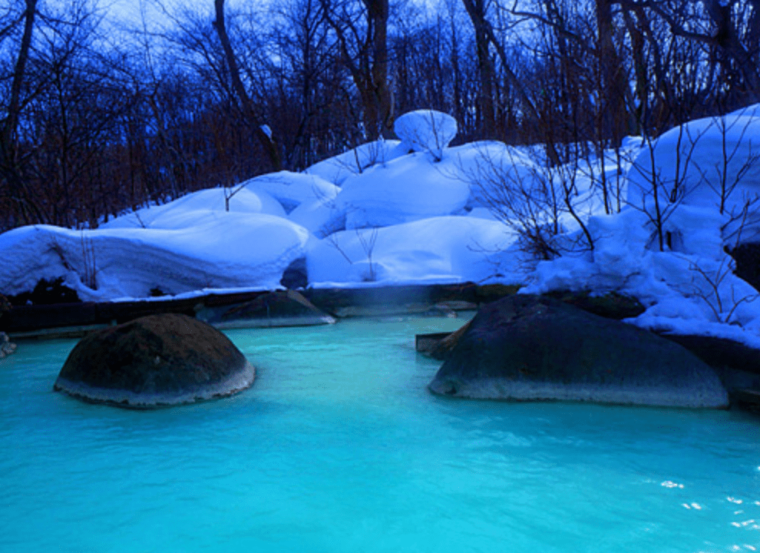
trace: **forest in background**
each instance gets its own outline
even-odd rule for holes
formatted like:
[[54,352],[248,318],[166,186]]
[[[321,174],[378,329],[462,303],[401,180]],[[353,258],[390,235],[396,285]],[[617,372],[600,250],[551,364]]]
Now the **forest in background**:
[[92,228],[115,214],[212,186],[231,186],[264,172],[303,169],[318,161],[379,137],[392,138],[394,118],[413,109],[430,108],[451,114],[459,122],[458,142],[493,138],[513,145],[544,144],[547,163],[560,164],[616,147],[629,135],[656,136],[692,118],[722,114],[760,101],[760,0],[435,0],[284,0],[267,4],[242,0],[228,7],[223,0],[188,3],[146,0],[143,22],[119,23],[96,0],[13,0],[0,10],[0,232],[23,225],[40,223]]

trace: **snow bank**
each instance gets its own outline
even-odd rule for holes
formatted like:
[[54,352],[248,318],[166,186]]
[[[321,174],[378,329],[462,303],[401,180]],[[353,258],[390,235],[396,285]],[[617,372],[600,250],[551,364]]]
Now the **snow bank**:
[[305,173],[319,177],[329,182],[340,185],[348,178],[354,175],[362,173],[369,168],[376,165],[381,165],[410,152],[410,146],[402,144],[400,140],[387,140],[381,139],[364,144],[333,157],[315,164],[306,169]]
[[316,200],[329,200],[335,198],[340,189],[335,185],[316,175],[280,171],[280,172],[263,175],[245,182],[239,185],[257,194],[264,193],[270,195],[280,202],[285,209],[289,212],[304,202],[312,202]]
[[[724,117],[697,120],[667,132],[652,144],[639,149],[627,174],[627,199],[630,205],[617,215],[588,217],[587,227],[594,241],[593,251],[578,251],[538,264],[525,293],[542,293],[557,289],[588,290],[598,294],[614,291],[636,297],[647,307],[646,312],[631,322],[640,326],[675,333],[705,335],[736,340],[760,348],[760,296],[756,290],[733,273],[734,263],[723,247],[759,237],[760,151],[760,105]],[[657,209],[662,215],[658,232]]]
[[304,227],[317,238],[321,238],[345,228],[345,211],[338,208],[335,201],[326,199],[324,200],[315,200],[312,202],[304,202],[296,208],[288,215],[289,219],[295,223]]
[[661,211],[671,210],[674,205],[683,204],[711,207],[731,213],[740,211],[746,200],[760,193],[760,117],[757,109],[748,109],[729,116],[702,119],[690,122],[667,132],[639,152],[628,173],[628,201],[630,205],[654,214],[654,188],[657,188]]
[[[222,188],[212,188],[187,194],[178,199],[163,205],[146,207],[119,217],[101,225],[100,229],[133,228],[176,228],[173,221],[177,216],[181,218],[187,213],[197,210],[226,212],[228,204],[230,212],[239,213],[261,213],[284,217],[285,213],[280,203],[268,194],[264,192],[255,193],[245,189],[238,189],[226,190]],[[228,196],[234,192],[233,197]]]
[[278,289],[283,272],[292,261],[305,255],[309,234],[306,230],[284,219],[266,214],[224,213],[222,217],[210,218],[194,226],[180,229],[112,229],[88,231],[75,231],[49,226],[23,227],[0,235],[0,257],[13,261],[0,266],[0,290],[10,295],[32,290],[40,279],[63,278],[66,285],[77,291],[81,299],[91,301],[148,297],[154,289],[166,294],[174,295],[206,288]]
[[[398,130],[403,141],[376,141],[311,167],[306,174],[280,172],[251,179],[235,192],[226,211],[224,189],[198,191],[165,205],[143,209],[114,220],[93,231],[75,231],[46,226],[24,227],[0,235],[0,291],[10,295],[32,290],[40,279],[62,278],[86,300],[148,297],[153,290],[185,298],[203,289],[277,289],[285,269],[296,259],[306,258],[310,286],[363,286],[474,281],[528,284],[524,292],[541,293],[556,289],[587,290],[600,294],[615,291],[639,298],[648,310],[633,323],[667,330],[727,337],[760,347],[760,303],[757,292],[732,273],[733,262],[723,249],[742,240],[760,239],[758,204],[751,204],[746,218],[731,218],[760,192],[760,143],[760,105],[724,118],[699,120],[668,132],[648,147],[629,140],[622,150],[636,153],[624,180],[620,180],[618,160],[606,152],[603,158],[549,169],[531,149],[510,147],[498,142],[483,142],[447,148],[457,130],[446,115],[428,111],[414,112],[399,119]],[[503,220],[517,217],[523,211],[541,226],[558,216],[559,227],[577,230],[555,238],[572,251],[551,261],[528,260],[518,245],[523,242]],[[571,178],[573,206],[593,238],[594,250],[572,250],[580,231],[558,197],[559,207],[554,213],[548,199],[562,190]],[[605,216],[603,196],[598,184],[601,173],[632,203],[619,214]],[[657,184],[664,215],[661,234],[653,225],[652,178]]]
[[[700,334],[733,339],[760,346],[760,337],[754,335],[760,328],[760,302],[754,303],[759,294],[747,283],[732,273],[734,262],[722,249],[721,225],[728,219],[712,208],[682,205],[672,215],[666,227],[676,236],[671,249],[659,251],[657,236],[644,213],[629,208],[618,215],[592,217],[587,224],[594,241],[594,250],[560,257],[554,260],[539,262],[528,286],[522,289],[521,293],[543,293],[553,290],[590,290],[597,295],[613,291],[638,298],[647,308],[645,313],[631,322],[646,328],[666,329],[671,332]],[[737,333],[739,327],[746,329]]]
[[556,218],[560,227],[570,230],[579,228],[577,221],[569,212],[564,202],[567,187],[573,209],[584,220],[593,215],[605,212],[604,196],[600,188],[601,174],[605,173],[610,192],[609,204],[613,210],[617,202],[614,196],[623,186],[617,160],[606,154],[604,162],[593,159],[563,166],[551,167],[542,166],[539,155],[524,148],[511,147],[499,142],[484,141],[449,149],[449,154],[457,158],[456,168],[461,179],[470,184],[470,196],[467,203],[467,209],[482,214],[484,208],[493,217],[505,222],[510,220],[510,226],[518,227],[525,222],[535,225],[553,225]]
[[448,114],[432,110],[418,110],[402,115],[394,121],[394,131],[404,145],[416,152],[430,153],[437,161],[442,158],[444,150],[456,136],[458,129],[456,120]]
[[428,154],[414,153],[394,160],[382,166],[376,166],[362,174],[346,179],[342,191],[336,199],[336,207],[346,214],[346,229],[389,226],[427,218],[454,214],[462,211],[467,204],[470,194],[470,185],[462,176],[459,170],[458,159],[455,155],[448,155],[438,164]]
[[[518,252],[505,252],[514,242],[514,238],[500,222],[464,217],[438,217],[385,228],[347,230],[333,235],[316,243],[310,250],[307,257],[307,266],[310,283],[316,287],[346,286],[358,283],[389,284],[403,284],[483,281],[493,277],[506,265],[515,264],[509,256]],[[521,277],[513,276],[511,282],[518,282]]]
[[540,170],[525,153],[517,149],[496,141],[481,141],[451,149],[450,155],[456,158],[456,170],[461,179],[470,185],[471,193],[467,203],[468,208],[482,207],[487,208],[492,207],[494,203],[504,199],[502,195],[511,194],[512,189],[520,185],[533,189],[536,174]]

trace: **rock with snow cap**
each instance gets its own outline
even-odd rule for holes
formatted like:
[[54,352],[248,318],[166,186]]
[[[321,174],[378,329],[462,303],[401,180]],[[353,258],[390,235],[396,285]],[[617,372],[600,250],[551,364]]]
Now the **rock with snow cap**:
[[443,149],[447,147],[457,134],[458,128],[456,120],[448,114],[432,110],[417,110],[402,115],[394,122],[394,131],[404,144],[414,151],[431,153],[435,158],[441,160]]

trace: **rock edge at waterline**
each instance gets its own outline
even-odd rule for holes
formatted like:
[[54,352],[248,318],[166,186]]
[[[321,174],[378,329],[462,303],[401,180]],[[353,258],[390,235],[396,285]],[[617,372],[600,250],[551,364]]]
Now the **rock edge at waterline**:
[[561,400],[621,404],[697,408],[724,408],[728,406],[728,394],[714,370],[685,348],[640,328],[594,315],[546,297],[517,295],[494,302],[482,308],[464,332],[429,386],[432,393],[466,398],[512,400]]
[[63,392],[83,401],[113,405],[127,408],[144,409],[190,403],[232,395],[251,386],[255,378],[255,369],[227,337],[211,326],[184,315],[174,314],[162,314],[143,317],[124,324],[94,332],[82,339],[70,353],[54,385],[54,390]]

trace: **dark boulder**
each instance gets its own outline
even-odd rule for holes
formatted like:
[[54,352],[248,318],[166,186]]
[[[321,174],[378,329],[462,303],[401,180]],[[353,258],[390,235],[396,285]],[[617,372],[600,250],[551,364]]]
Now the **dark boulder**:
[[547,292],[547,296],[579,308],[590,313],[606,318],[618,320],[637,317],[645,312],[645,307],[635,298],[614,292],[601,295],[594,295],[589,290],[579,291],[571,291],[564,290]]
[[132,408],[147,408],[188,403],[231,395],[249,387],[254,382],[255,370],[229,339],[213,327],[184,315],[174,314],[162,314],[144,317],[124,324],[94,332],[81,340],[70,353],[54,385],[54,389],[86,401]]
[[285,270],[281,279],[280,284],[289,290],[302,289],[306,288],[308,285],[308,272],[305,258],[298,258],[292,262]]
[[470,321],[452,333],[444,334],[435,334],[427,335],[431,338],[424,348],[420,346],[425,335],[419,335],[417,339],[417,350],[435,359],[443,361],[449,357],[461,338],[467,331],[472,321]]
[[10,342],[9,338],[5,332],[0,332],[0,360],[15,352],[16,346],[14,343]]
[[728,403],[727,393],[713,369],[681,346],[644,330],[621,322],[600,317],[547,297],[516,295],[494,302],[482,308],[461,337],[429,386],[433,393],[470,398],[516,400],[565,400],[644,405],[724,408]]
[[747,282],[757,290],[760,290],[760,243],[747,242],[726,250],[731,255],[735,262],[735,268],[734,273],[739,277]]

